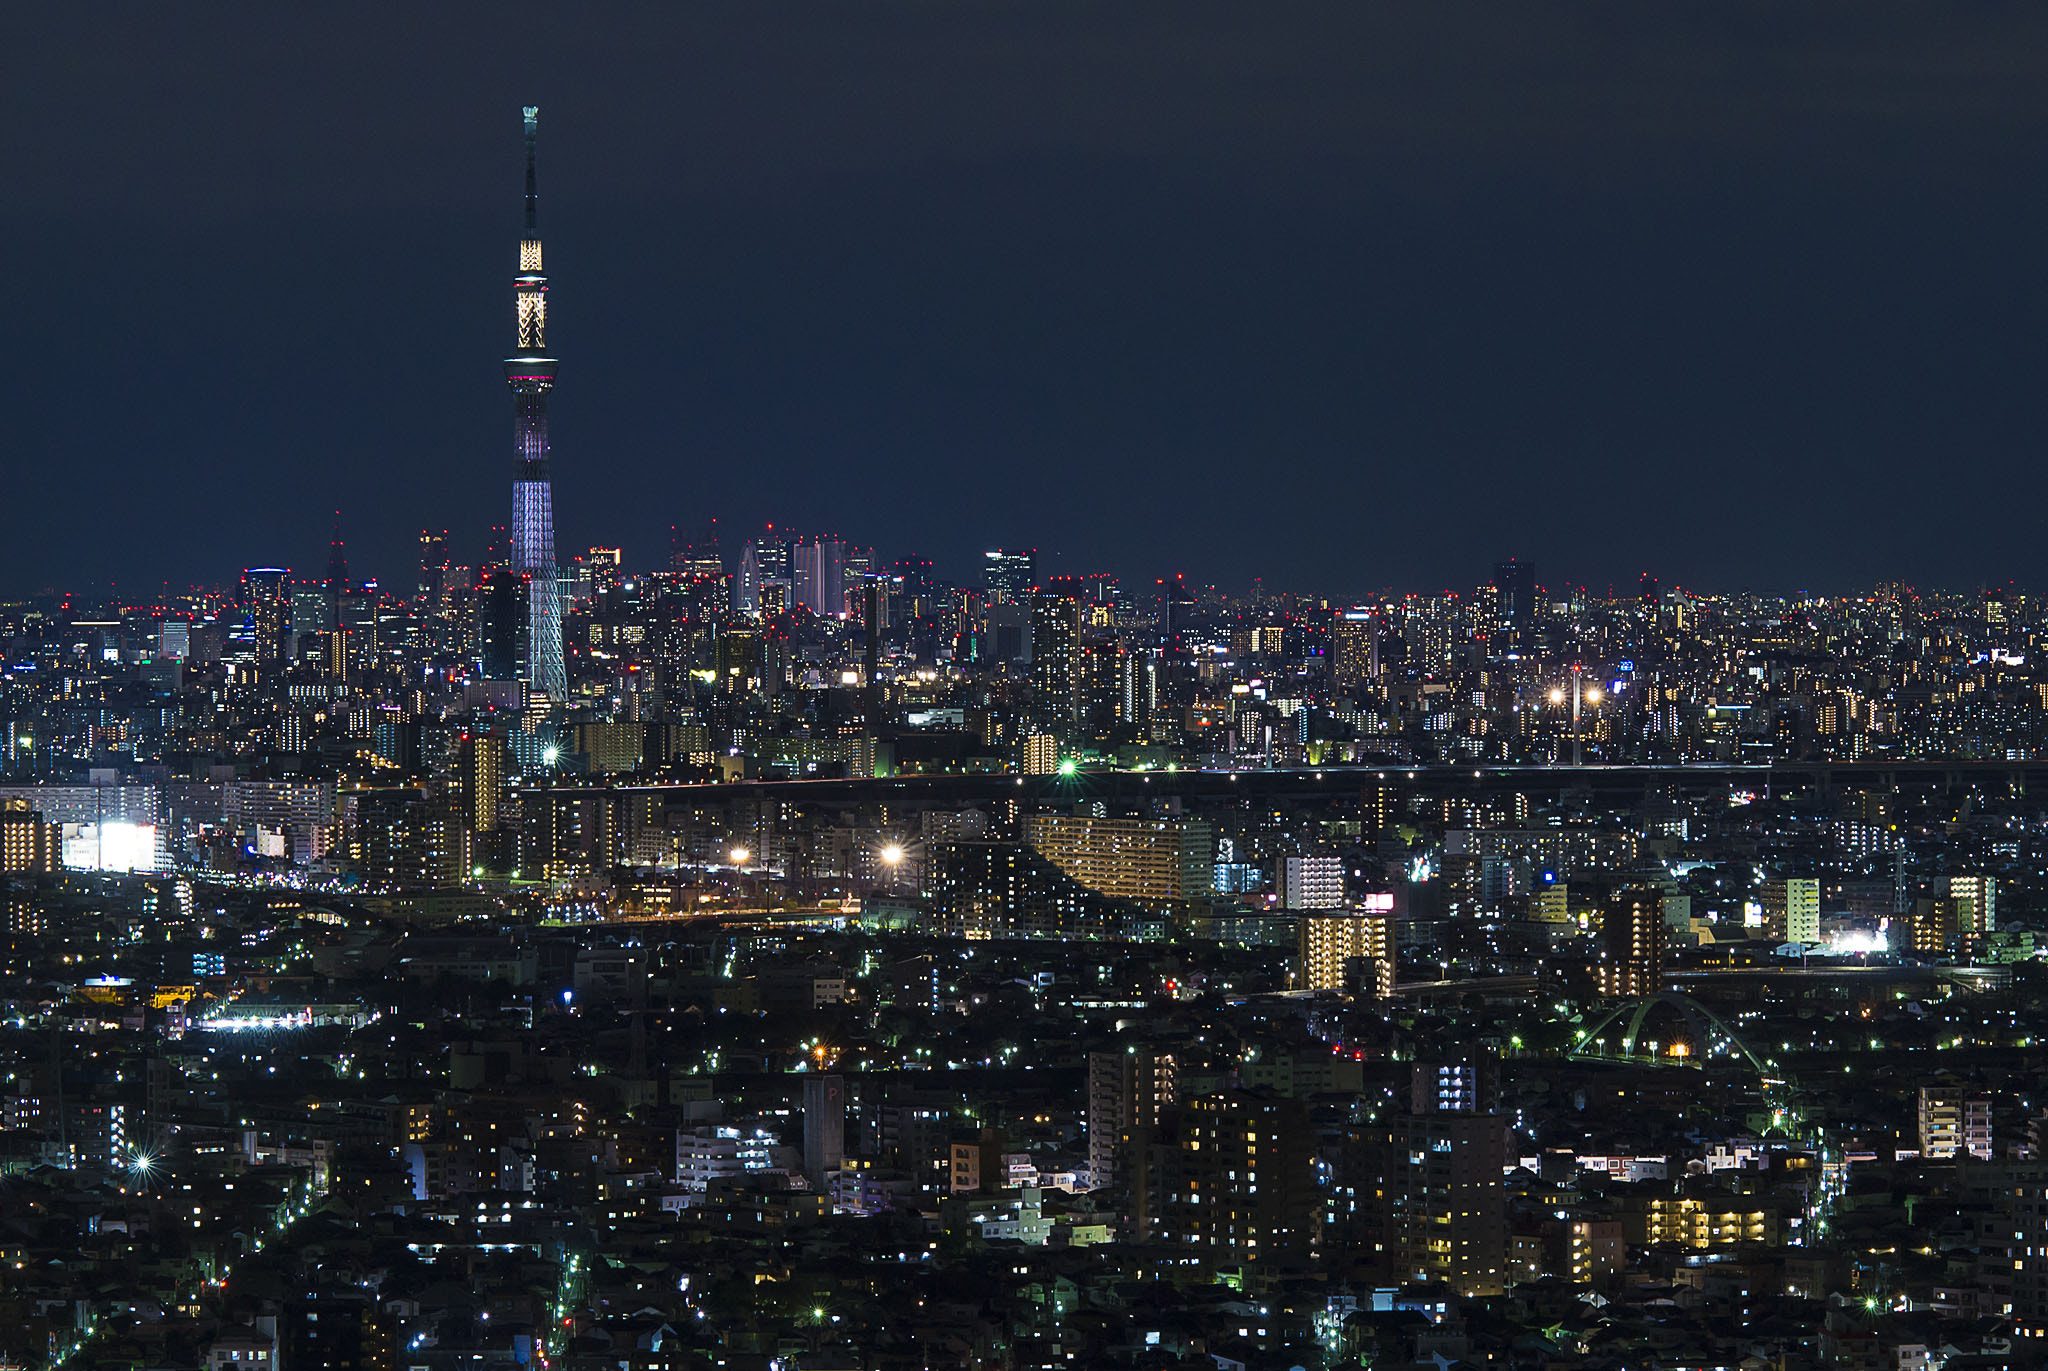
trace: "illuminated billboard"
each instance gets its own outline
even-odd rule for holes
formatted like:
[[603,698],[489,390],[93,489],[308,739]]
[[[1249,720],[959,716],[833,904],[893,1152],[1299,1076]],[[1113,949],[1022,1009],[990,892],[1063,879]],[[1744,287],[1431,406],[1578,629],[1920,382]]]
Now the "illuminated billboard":
[[67,824],[63,825],[62,864],[69,869],[120,872],[145,872],[157,869],[157,830],[155,825],[108,820],[97,824]]

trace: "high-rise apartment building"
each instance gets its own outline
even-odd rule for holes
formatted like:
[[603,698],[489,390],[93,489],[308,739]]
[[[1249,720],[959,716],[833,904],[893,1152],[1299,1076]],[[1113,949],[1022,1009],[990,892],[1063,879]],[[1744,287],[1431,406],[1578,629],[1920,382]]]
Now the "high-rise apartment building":
[[1341,857],[1291,855],[1277,859],[1275,865],[1275,892],[1281,907],[1294,910],[1333,909],[1343,905],[1345,892],[1345,863]]
[[1133,1148],[1133,1228],[1205,1269],[1253,1269],[1296,1262],[1313,1256],[1321,1233],[1315,1177],[1315,1140],[1304,1101],[1257,1092],[1236,1090],[1191,1098]]
[[1213,881],[1213,832],[1206,820],[1109,818],[1038,813],[1022,817],[1023,840],[1079,883],[1099,893],[1153,907],[1210,894]]
[[1178,1101],[1178,1073],[1173,1053],[1144,1042],[1088,1053],[1088,1089],[1085,1124],[1091,1185],[1100,1189],[1120,1183],[1127,1139],[1134,1129],[1156,1127],[1163,1111],[1169,1109]]
[[927,862],[928,886],[933,917],[939,927],[975,940],[1010,937],[1062,938],[1115,935],[1128,908],[1082,885],[1026,843],[960,839],[936,843]]
[[1778,878],[1767,881],[1763,887],[1762,898],[1767,936],[1775,942],[1812,946],[1820,943],[1820,882],[1811,878]]
[[1507,1125],[1497,1110],[1490,1063],[1416,1063],[1407,1109],[1354,1127],[1337,1188],[1346,1212],[1329,1216],[1337,1223],[1348,1223],[1375,1259],[1382,1279],[1397,1283],[1441,1284],[1466,1295],[1499,1294],[1508,1275],[1504,1177],[1507,1160]]
[[1958,934],[1967,937],[1980,938],[1996,931],[1996,880],[1986,875],[1954,875],[1949,880],[1949,897],[1958,902]]
[[42,875],[55,873],[62,865],[62,840],[60,827],[32,809],[25,800],[11,799],[0,805],[0,875]]
[[1599,959],[1594,966],[1594,979],[1599,995],[1629,999],[1653,994],[1662,988],[1665,945],[1665,933],[1659,891],[1649,886],[1629,886],[1618,891],[1604,904],[1599,937]]
[[1078,676],[1079,604],[1070,597],[1054,592],[1037,592],[1029,597],[1031,707],[1033,719],[1044,729],[1062,737],[1073,733],[1079,714],[1080,694]]
[[2039,1348],[2048,1344],[2048,1160],[2037,1156],[2027,1160],[1998,1163],[1994,1193],[2003,1199],[2011,1262],[2011,1316],[2022,1341],[2015,1345]]
[[1917,1137],[1920,1155],[1931,1160],[1949,1160],[1963,1154],[1982,1161],[1993,1157],[1992,1106],[1990,1098],[1971,1096],[1958,1081],[1949,1079],[1920,1086],[1917,1101]]
[[1022,768],[1026,775],[1055,775],[1059,765],[1059,739],[1051,733],[1033,733],[1024,738]]
[[839,1170],[844,1151],[846,1119],[845,1077],[835,1074],[810,1074],[803,1078],[803,1126],[804,1170],[814,1186],[824,1187]]
[[1393,921],[1390,911],[1366,912],[1331,910],[1303,914],[1298,925],[1298,968],[1296,989],[1341,990],[1357,987],[1362,993],[1381,1000],[1393,994],[1396,972]]

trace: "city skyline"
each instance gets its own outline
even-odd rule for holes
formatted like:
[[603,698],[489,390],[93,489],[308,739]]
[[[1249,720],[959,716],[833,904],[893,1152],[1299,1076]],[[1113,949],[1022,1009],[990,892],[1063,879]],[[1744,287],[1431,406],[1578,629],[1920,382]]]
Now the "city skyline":
[[[508,171],[503,112],[535,98],[560,112],[553,241],[577,263],[576,306],[556,321],[576,359],[567,410],[585,489],[566,503],[561,545],[649,547],[702,516],[844,528],[865,515],[863,539],[961,565],[987,546],[1028,541],[1135,579],[1164,569],[1357,594],[1377,585],[1452,585],[1509,551],[1595,586],[1648,567],[1669,583],[1835,591],[1881,579],[1960,586],[2038,582],[2041,424],[2030,396],[2048,331],[2032,246],[2048,219],[2030,171],[2048,140],[2033,90],[2040,18],[2012,10],[1953,28],[1892,14],[1836,30],[1648,17],[1597,42],[1521,20],[1529,61],[1495,66],[1466,42],[1472,13],[1445,6],[1440,18],[1303,16],[1263,36],[1216,10],[1177,11],[1186,44],[1148,65],[1141,21],[1094,20],[1095,67],[1074,67],[989,11],[907,19],[897,48],[826,23],[790,34],[761,19],[647,21],[536,52],[463,47],[463,25],[417,33],[417,53],[376,52],[319,19],[276,17],[239,38],[247,54],[292,53],[294,79],[247,86],[232,109],[180,76],[213,70],[219,31],[159,32],[149,17],[91,36],[55,14],[33,21],[17,132],[28,155],[6,233],[25,278],[5,361],[19,393],[17,448],[37,499],[93,512],[87,538],[35,523],[0,551],[0,585],[204,580],[290,550],[210,553],[260,527],[315,546],[339,506],[365,565],[394,566],[422,524],[472,537],[499,414],[488,367],[504,317],[489,259]],[[1340,59],[1377,50],[1408,53],[1419,73],[1376,95]],[[56,83],[92,59],[153,75],[100,89],[89,112]],[[601,72],[683,61],[690,80],[648,81],[623,105]],[[369,366],[384,402],[345,419],[333,378]],[[1777,46],[1796,58],[1784,82],[1754,90],[1730,78]],[[398,75],[426,60],[440,83],[393,80],[368,104],[343,93],[363,73]],[[793,93],[777,107],[728,72],[754,63]],[[989,74],[978,84],[944,76],[949,56]],[[1259,72],[1294,92],[1276,105]]]
[[2048,358],[2048,8],[1226,4],[1210,0],[876,0],[861,6],[122,8],[8,16],[8,521],[0,572],[0,1371],[2048,1371]]

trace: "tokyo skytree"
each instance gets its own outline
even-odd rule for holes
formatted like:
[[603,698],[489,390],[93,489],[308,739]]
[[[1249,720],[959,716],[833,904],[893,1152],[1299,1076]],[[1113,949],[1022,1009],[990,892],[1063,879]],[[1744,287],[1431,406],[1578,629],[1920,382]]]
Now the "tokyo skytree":
[[516,438],[511,539],[512,570],[524,579],[527,608],[521,655],[521,675],[532,690],[558,706],[566,703],[567,689],[561,609],[554,541],[547,416],[548,394],[555,380],[556,362],[546,348],[546,281],[537,226],[536,149],[538,107],[523,107],[526,163],[524,227],[519,249],[519,270],[515,280],[517,346],[504,365],[515,408]]

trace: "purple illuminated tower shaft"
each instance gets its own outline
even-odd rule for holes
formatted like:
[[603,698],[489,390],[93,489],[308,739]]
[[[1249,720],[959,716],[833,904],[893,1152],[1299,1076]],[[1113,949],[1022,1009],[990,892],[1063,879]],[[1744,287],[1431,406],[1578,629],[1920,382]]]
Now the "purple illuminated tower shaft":
[[517,450],[513,484],[512,566],[526,581],[527,613],[522,655],[522,675],[532,689],[557,706],[566,702],[567,690],[561,612],[554,545],[546,399],[555,379],[556,361],[546,352],[546,286],[538,231],[535,162],[538,107],[523,108],[527,162],[524,226],[515,281],[518,345],[504,367],[515,405]]

